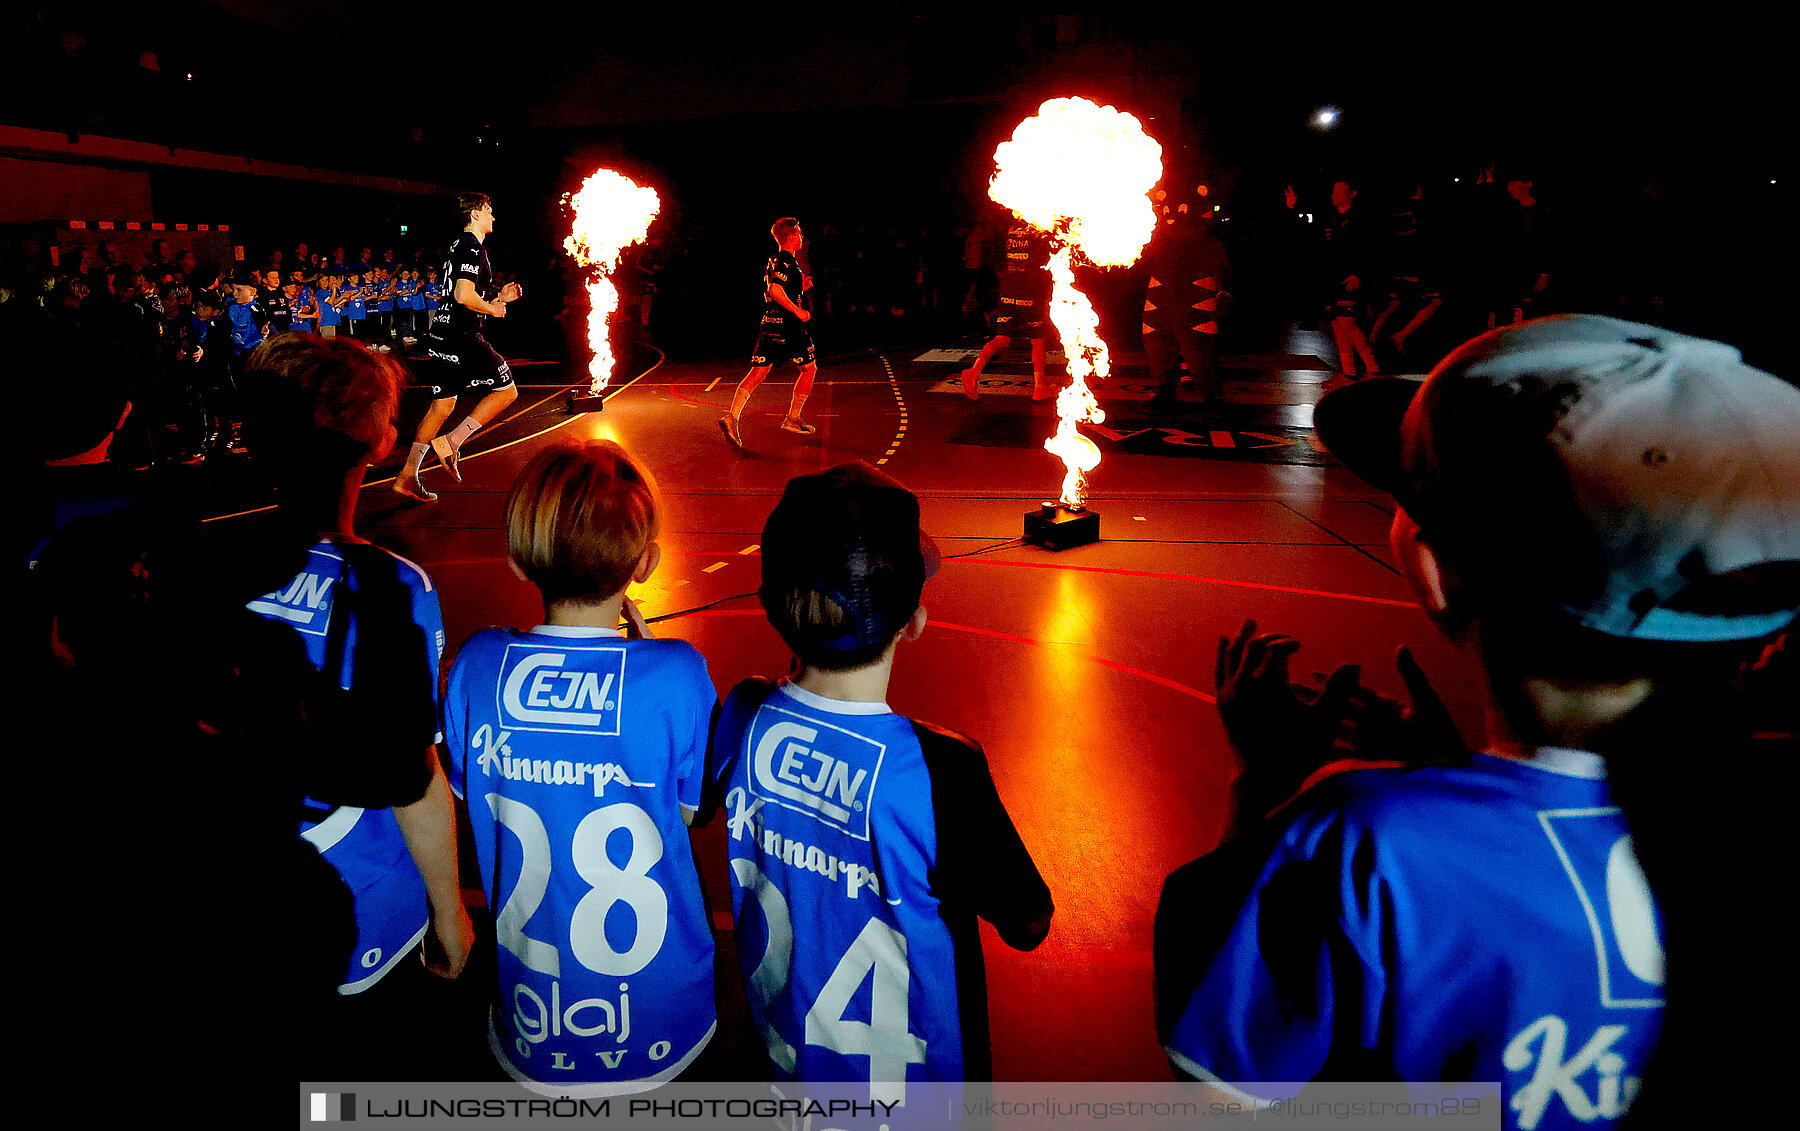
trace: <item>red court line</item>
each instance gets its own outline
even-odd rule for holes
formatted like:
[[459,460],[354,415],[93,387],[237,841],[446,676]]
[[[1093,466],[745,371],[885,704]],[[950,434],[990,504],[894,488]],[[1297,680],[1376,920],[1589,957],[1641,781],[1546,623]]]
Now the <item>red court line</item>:
[[729,408],[729,402],[722,404],[704,401],[678,392],[672,383],[668,388],[669,394],[675,398],[705,407],[714,408]]
[[[1216,697],[1184,684],[1131,666],[1097,656],[1085,657],[1098,664],[1130,674],[1212,704],[1216,703]],[[928,619],[927,626],[992,637],[1022,644],[1038,646],[1044,643],[1040,640],[984,628]],[[762,609],[739,610],[702,610],[689,616],[763,616]]]
[[[1180,580],[1216,585],[1332,598],[1411,609],[1420,607],[1414,602],[1339,592],[1192,575],[1056,563],[1023,562],[1000,559],[945,558],[946,564],[1002,566],[1025,568],[1052,569],[1157,579]],[[728,556],[760,557],[760,553],[744,554],[738,551],[679,551],[684,556]]]
[[1210,704],[1216,704],[1216,697],[1181,683],[1123,664],[1092,655],[1090,659],[1099,664],[1128,673],[1199,699]]
[[988,559],[945,559],[959,564],[1020,567],[1025,568],[1056,569],[1157,579],[1183,580],[1230,587],[1236,587],[1333,598],[1405,608],[1418,608],[1417,603],[1347,593],[1200,576],[1101,567]]
[[1029,645],[1041,645],[1042,641],[995,630],[934,620],[928,620],[927,625],[931,627],[938,627],[980,635],[989,636]]

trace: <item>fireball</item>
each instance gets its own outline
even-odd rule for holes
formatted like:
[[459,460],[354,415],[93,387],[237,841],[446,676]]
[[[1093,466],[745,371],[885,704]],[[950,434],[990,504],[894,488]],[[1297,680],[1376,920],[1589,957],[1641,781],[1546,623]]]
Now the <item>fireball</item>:
[[610,381],[615,361],[608,338],[607,321],[618,305],[618,293],[611,277],[625,248],[644,239],[661,206],[655,190],[640,186],[612,170],[600,169],[588,177],[577,192],[563,196],[563,205],[573,212],[570,235],[564,240],[564,250],[590,271],[586,288],[591,302],[586,333],[591,354],[589,369],[591,394],[599,395]]
[[1080,423],[1104,421],[1104,415],[1086,382],[1089,376],[1104,378],[1110,373],[1110,354],[1098,331],[1098,315],[1073,280],[1076,257],[1101,266],[1124,266],[1135,262],[1156,229],[1156,217],[1149,195],[1162,176],[1162,149],[1134,116],[1078,97],[1049,100],[1015,129],[1011,140],[997,146],[989,196],[1053,240],[1049,269],[1054,282],[1049,314],[1061,337],[1072,383],[1057,396],[1058,430],[1044,444],[1067,468],[1060,502],[1074,511],[1085,506],[1086,476],[1100,461],[1099,449],[1077,430]]

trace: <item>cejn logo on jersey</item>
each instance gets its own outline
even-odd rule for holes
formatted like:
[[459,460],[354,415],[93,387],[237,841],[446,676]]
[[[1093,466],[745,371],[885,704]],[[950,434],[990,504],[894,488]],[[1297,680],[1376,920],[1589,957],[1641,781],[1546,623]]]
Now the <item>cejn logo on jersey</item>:
[[1559,835],[1559,830],[1578,822],[1616,822],[1617,808],[1547,810],[1538,817],[1565,869],[1587,919],[1594,946],[1601,1005],[1608,1008],[1656,1008],[1663,1005],[1664,961],[1658,912],[1628,835],[1614,838],[1604,859],[1589,859],[1571,850],[1583,840],[1578,834]]
[[[1538,819],[1562,864],[1587,919],[1594,943],[1600,1006],[1613,1010],[1657,1010],[1663,1005],[1664,954],[1657,910],[1628,835],[1614,837],[1604,858],[1578,850],[1596,839],[1582,836],[1577,823],[1600,821],[1613,828],[1619,810],[1613,807],[1541,811]],[[1546,1013],[1515,1034],[1503,1050],[1502,1064],[1515,1078],[1508,1080],[1512,1108],[1522,1131],[1534,1131],[1554,1102],[1581,1123],[1622,1116],[1638,1089],[1641,1080],[1631,1072],[1642,1067],[1615,1048],[1632,1035],[1629,1023],[1602,1024],[1587,1038],[1557,1013]],[[1634,1021],[1633,1013],[1619,1014],[1621,1022]],[[1528,1073],[1530,1078],[1522,1083],[1516,1077]]]
[[751,753],[750,788],[754,795],[810,816],[857,839],[869,840],[868,805],[872,798],[886,746],[849,731],[765,704],[759,709],[747,735]]
[[626,651],[623,647],[547,649],[541,645],[511,644],[506,647],[497,694],[501,726],[519,730],[606,735],[619,735]]
[[338,578],[303,571],[293,579],[285,589],[270,593],[247,604],[250,611],[289,622],[300,632],[310,635],[325,635],[332,605],[331,589]]

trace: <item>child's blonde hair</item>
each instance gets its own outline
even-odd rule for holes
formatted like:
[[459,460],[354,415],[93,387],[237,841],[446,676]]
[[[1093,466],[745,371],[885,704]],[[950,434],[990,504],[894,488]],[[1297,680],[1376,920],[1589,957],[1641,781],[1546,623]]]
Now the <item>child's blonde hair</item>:
[[549,447],[532,459],[515,481],[506,504],[508,555],[542,594],[545,601],[605,599],[626,588],[644,552],[659,533],[659,496],[652,474],[619,444],[606,440],[568,440]]

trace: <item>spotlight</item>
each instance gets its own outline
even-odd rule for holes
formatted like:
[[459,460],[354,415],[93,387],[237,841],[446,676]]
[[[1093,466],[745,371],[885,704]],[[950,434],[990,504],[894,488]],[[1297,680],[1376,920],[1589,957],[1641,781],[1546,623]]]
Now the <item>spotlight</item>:
[[1332,129],[1340,121],[1341,113],[1337,108],[1330,106],[1325,106],[1318,109],[1312,117],[1312,125],[1316,128],[1322,130]]

